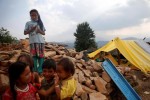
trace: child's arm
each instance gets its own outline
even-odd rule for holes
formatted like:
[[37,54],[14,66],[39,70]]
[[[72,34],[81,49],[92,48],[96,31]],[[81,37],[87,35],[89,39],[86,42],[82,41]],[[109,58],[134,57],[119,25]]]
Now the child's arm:
[[57,74],[54,74],[55,78],[54,77],[55,81],[55,85],[54,83],[55,87],[55,91],[57,95],[58,99],[60,99],[60,97],[61,93],[60,95],[61,91],[59,85],[59,78]]
[[47,90],[42,89],[38,90],[38,93],[44,96],[48,96],[50,94],[54,91],[54,85],[53,85]]
[[33,72],[34,78],[34,82],[36,83],[40,83],[39,78],[39,76],[37,72]]
[[36,32],[41,34],[44,35],[45,35],[45,32],[43,31],[39,28],[38,27]]
[[57,95],[57,96],[60,100],[60,95],[61,91],[59,85],[55,85],[55,91]]
[[24,35],[28,34],[36,29],[37,26],[35,26],[30,29],[31,30],[24,31]]
[[36,100],[40,100],[40,97],[38,93],[36,93]]

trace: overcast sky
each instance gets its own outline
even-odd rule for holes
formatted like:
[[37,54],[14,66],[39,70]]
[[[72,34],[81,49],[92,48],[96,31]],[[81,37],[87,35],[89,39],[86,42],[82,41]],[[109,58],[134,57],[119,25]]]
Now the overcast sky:
[[26,22],[30,20],[29,11],[32,9],[37,9],[39,12],[43,21],[44,25],[46,29],[46,33],[45,37],[46,41],[50,42],[54,41],[58,42],[69,41],[74,41],[75,39],[74,35],[73,34],[76,30],[78,24],[87,21],[90,25],[90,27],[94,30],[96,37],[96,41],[103,40],[110,40],[117,36],[121,38],[134,37],[143,39],[145,37],[150,37],[150,1],[148,0],[0,0],[0,27],[3,27],[9,30],[11,34],[19,39],[28,37],[27,35],[23,35],[25,24]]

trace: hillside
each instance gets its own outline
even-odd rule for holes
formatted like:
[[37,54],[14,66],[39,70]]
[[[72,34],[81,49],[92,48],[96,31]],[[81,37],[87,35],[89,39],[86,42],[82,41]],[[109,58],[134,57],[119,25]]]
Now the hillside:
[[[74,48],[74,43],[72,42],[59,42],[59,44],[63,44],[66,45],[66,48]],[[97,41],[98,48],[99,48],[106,44],[108,41]]]

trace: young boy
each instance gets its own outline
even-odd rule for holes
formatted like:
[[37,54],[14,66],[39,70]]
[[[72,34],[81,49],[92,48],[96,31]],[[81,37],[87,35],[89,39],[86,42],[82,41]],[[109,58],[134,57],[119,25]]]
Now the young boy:
[[[46,60],[45,60],[42,66],[43,74],[44,78],[41,82],[41,88],[45,90],[49,89],[54,83],[54,74],[56,70],[56,64],[54,60],[52,59],[48,59]],[[51,95],[44,97],[46,96],[40,96],[41,100],[57,100],[57,96],[55,92],[54,90],[54,92],[50,94]]]

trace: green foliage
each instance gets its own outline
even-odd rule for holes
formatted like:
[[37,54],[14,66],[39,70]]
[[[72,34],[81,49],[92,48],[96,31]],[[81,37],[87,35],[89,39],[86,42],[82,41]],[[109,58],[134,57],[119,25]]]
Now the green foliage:
[[92,48],[97,48],[97,46],[95,40],[95,35],[93,30],[92,30],[87,22],[83,22],[83,23],[77,25],[76,33],[74,33],[74,35],[76,38],[74,45],[75,43],[75,47],[76,51],[80,51],[85,50]]
[[17,42],[17,38],[16,37],[12,37],[10,34],[10,32],[6,29],[3,28],[3,26],[0,30],[0,43],[12,43]]

